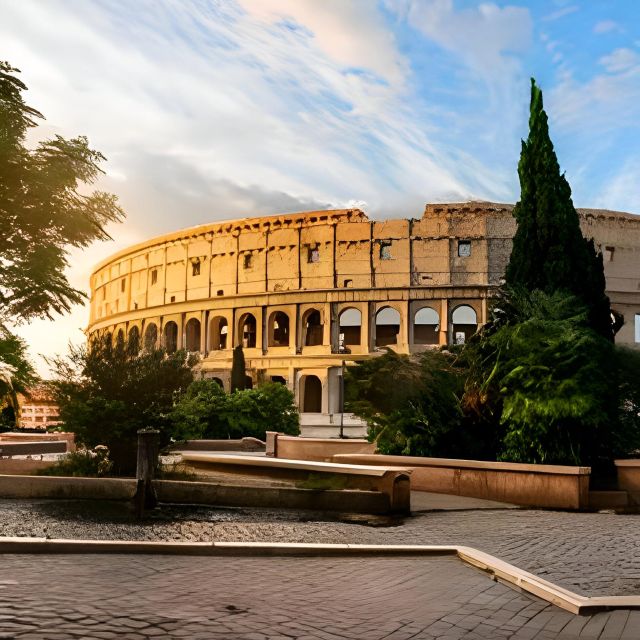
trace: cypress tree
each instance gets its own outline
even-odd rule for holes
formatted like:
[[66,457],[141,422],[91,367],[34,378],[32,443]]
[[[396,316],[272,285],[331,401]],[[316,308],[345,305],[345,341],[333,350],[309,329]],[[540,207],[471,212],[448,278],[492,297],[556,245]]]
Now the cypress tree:
[[233,355],[231,375],[231,392],[238,390],[245,390],[245,379],[246,377],[245,362],[242,346],[237,344],[233,351]]
[[514,289],[531,290],[539,289],[549,294],[559,291],[571,293],[581,299],[588,308],[590,326],[609,340],[613,339],[610,304],[605,292],[605,282],[602,255],[596,252],[593,241],[584,239],[579,224],[579,217],[572,202],[570,186],[560,168],[549,134],[547,114],[544,110],[541,90],[532,78],[529,126],[529,135],[526,141],[522,141],[522,149],[518,167],[521,195],[513,211],[517,224],[510,261],[506,271],[506,285]]

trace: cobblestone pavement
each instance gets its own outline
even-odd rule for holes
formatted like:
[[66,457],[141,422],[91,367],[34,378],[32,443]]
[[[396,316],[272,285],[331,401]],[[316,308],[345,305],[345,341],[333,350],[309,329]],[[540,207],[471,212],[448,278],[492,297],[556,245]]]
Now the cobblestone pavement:
[[428,512],[403,520],[396,526],[376,527],[337,521],[310,513],[253,509],[173,508],[164,507],[141,523],[135,521],[123,505],[113,504],[92,505],[86,502],[24,501],[0,500],[0,535],[72,538],[140,540],[239,541],[399,544],[462,544],[483,550],[573,591],[587,595],[640,595],[640,516],[603,513],[576,513],[530,510],[491,510]]
[[7,555],[1,557],[0,639],[121,638],[176,638],[246,640],[348,640],[489,639],[537,640],[581,638],[632,639],[640,638],[640,612],[617,611],[600,613],[590,617],[574,615],[494,581],[452,557],[279,558],[179,557],[175,556]]

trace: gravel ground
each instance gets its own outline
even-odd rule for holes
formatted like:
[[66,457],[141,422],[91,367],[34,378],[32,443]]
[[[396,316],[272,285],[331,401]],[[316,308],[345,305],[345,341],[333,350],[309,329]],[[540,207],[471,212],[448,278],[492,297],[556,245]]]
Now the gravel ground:
[[240,541],[399,544],[465,544],[485,551],[572,590],[588,595],[628,595],[640,593],[640,516],[605,513],[577,513],[531,510],[481,510],[426,512],[396,522],[377,517],[364,523],[354,518],[349,521],[341,520],[330,514],[262,509],[224,509],[188,507],[162,507],[140,522],[136,521],[127,505],[120,503],[91,503],[87,502],[0,500],[0,535],[85,539],[200,541]]

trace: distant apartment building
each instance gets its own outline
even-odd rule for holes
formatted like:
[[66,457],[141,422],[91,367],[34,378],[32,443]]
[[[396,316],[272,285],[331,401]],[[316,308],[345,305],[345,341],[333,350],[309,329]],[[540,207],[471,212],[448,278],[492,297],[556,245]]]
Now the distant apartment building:
[[20,409],[18,423],[18,427],[24,429],[49,429],[61,424],[58,405],[53,400],[45,387],[41,385],[29,389],[26,395],[18,394],[18,400]]

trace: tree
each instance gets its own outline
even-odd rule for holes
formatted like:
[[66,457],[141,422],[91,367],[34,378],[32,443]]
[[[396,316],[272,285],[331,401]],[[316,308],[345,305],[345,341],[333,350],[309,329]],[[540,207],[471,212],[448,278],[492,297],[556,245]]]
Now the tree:
[[560,291],[548,295],[539,289],[532,292],[506,291],[493,307],[489,321],[479,338],[468,345],[467,356],[472,365],[465,398],[465,409],[474,411],[478,422],[494,420],[500,426],[502,443],[498,452],[499,459],[518,462],[557,464],[589,464],[611,453],[612,435],[616,430],[616,372],[613,358],[614,346],[589,326],[587,308],[576,298]]
[[56,378],[49,384],[60,409],[60,415],[66,429],[76,433],[79,442],[92,448],[100,444],[108,445],[116,475],[127,475],[135,472],[137,431],[144,427],[153,427],[161,431],[161,444],[167,444],[171,436],[171,424],[168,417],[177,396],[186,390],[193,380],[192,368],[197,362],[197,356],[181,351],[169,354],[164,350],[141,351],[138,339],[112,341],[110,334],[92,339],[88,346],[71,347],[68,357],[54,359],[52,363]]
[[601,253],[597,253],[592,240],[586,240],[581,233],[578,216],[571,198],[571,188],[560,168],[549,134],[547,115],[543,107],[542,93],[532,78],[528,139],[523,142],[518,170],[522,195],[512,211],[518,223],[510,260],[506,272],[506,285],[512,288],[530,291],[537,289],[552,294],[559,290],[575,295],[587,306],[588,320],[593,329],[609,340],[614,339],[609,300],[605,293],[605,279]]
[[193,382],[176,404],[171,414],[174,437],[181,440],[194,439],[235,439],[245,437],[255,437],[262,440],[266,439],[266,431],[272,430],[293,435],[299,434],[299,417],[292,392],[280,383],[265,383],[253,389],[238,390],[228,395],[215,380],[206,379]]
[[233,350],[233,354],[231,376],[231,391],[233,392],[237,390],[244,390],[246,385],[246,368],[243,350],[241,345],[237,345]]
[[369,426],[369,440],[375,442],[380,453],[431,456],[446,456],[475,455],[479,457],[491,457],[492,451],[487,452],[485,439],[481,433],[469,431],[470,424],[464,421],[459,401],[463,393],[465,372],[452,354],[438,351],[429,351],[413,356],[401,355],[389,350],[384,355],[357,363],[347,368],[345,376],[345,399],[346,409],[365,419]]
[[122,219],[123,214],[114,195],[98,191],[86,195],[80,192],[80,186],[93,184],[101,172],[100,165],[105,159],[101,153],[90,148],[87,138],[80,137],[68,140],[59,136],[39,143],[34,150],[25,146],[28,129],[36,127],[36,120],[44,117],[38,111],[25,103],[22,93],[27,88],[15,75],[19,70],[0,60],[0,215],[3,226],[3,242],[0,248],[0,317],[27,320],[37,317],[52,317],[52,312],[67,312],[73,304],[81,303],[85,297],[82,292],[71,287],[64,273],[67,262],[68,247],[85,247],[95,240],[109,239],[104,225]]

